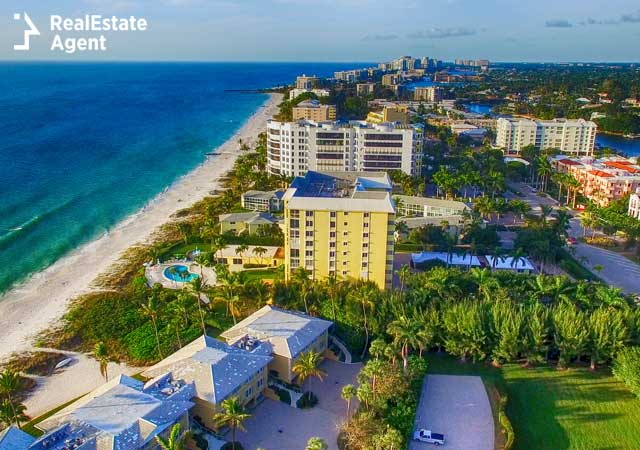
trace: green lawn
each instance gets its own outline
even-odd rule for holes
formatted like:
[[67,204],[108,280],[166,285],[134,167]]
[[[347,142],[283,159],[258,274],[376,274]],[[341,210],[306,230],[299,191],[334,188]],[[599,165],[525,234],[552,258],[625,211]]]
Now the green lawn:
[[484,364],[462,364],[449,356],[430,354],[429,359],[429,373],[469,375],[479,375],[503,388],[509,395],[508,415],[512,422],[516,436],[516,449],[523,450],[587,450],[640,449],[640,401],[606,371],[591,372],[583,368],[575,368],[565,371],[559,371],[549,367],[527,369],[515,364],[504,365],[500,370]]
[[246,270],[242,272],[244,277],[247,281],[260,280],[265,280],[263,279],[272,280],[279,280],[284,279],[284,272],[280,269],[277,268],[273,269],[258,269]]

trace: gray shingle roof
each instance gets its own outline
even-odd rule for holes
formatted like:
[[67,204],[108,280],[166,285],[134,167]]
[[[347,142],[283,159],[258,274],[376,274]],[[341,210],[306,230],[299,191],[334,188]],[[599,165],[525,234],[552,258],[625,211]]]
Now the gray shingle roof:
[[195,383],[196,396],[213,404],[219,403],[231,395],[235,394],[239,388],[266,367],[272,359],[270,344],[264,344],[250,351],[239,348],[207,336],[202,336],[144,372],[142,376],[151,377],[171,372],[173,378]]
[[246,336],[254,337],[261,340],[270,342],[273,346],[273,353],[290,358],[294,358],[311,344],[315,340],[331,327],[332,322],[310,316],[297,312],[285,310],[268,305],[262,308],[220,335],[229,342],[236,342]]

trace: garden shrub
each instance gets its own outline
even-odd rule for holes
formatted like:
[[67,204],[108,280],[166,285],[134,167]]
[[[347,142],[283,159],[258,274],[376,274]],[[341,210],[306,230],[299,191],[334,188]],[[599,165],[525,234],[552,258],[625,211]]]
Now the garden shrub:
[[300,409],[312,408],[317,404],[318,400],[317,396],[311,391],[307,391],[300,397],[296,403],[296,407]]
[[291,396],[289,392],[276,386],[271,386],[271,387],[276,393],[281,401],[285,403],[290,405],[291,403]]
[[640,347],[628,347],[619,352],[614,362],[613,369],[613,375],[621,381],[626,384],[630,391],[638,397],[640,397]]

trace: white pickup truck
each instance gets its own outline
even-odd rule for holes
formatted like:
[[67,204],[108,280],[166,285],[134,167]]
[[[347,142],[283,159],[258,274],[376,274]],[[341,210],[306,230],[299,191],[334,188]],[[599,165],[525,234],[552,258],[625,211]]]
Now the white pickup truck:
[[445,444],[445,438],[443,434],[435,433],[425,429],[420,429],[414,432],[413,439],[422,442],[433,444],[437,446]]

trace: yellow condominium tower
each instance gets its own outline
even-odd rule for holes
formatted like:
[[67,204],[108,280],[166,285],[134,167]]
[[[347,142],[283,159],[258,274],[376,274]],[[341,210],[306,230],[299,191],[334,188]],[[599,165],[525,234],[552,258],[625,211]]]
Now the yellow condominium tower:
[[360,279],[373,281],[382,289],[391,287],[393,272],[395,206],[391,197],[392,183],[385,172],[332,172],[328,173],[308,171],[304,177],[296,177],[283,197],[285,213],[285,271],[287,280],[296,269],[303,267],[309,272],[312,279],[321,280],[334,275],[339,279]]

